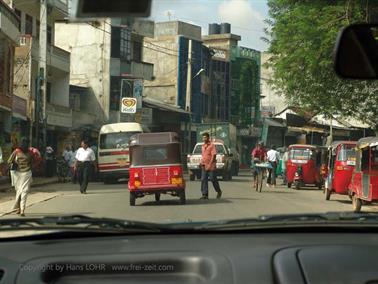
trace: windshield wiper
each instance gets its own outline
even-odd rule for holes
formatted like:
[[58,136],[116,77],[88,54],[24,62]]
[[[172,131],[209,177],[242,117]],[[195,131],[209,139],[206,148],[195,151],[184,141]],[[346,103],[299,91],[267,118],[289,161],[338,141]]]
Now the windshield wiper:
[[77,229],[84,229],[88,230],[93,229],[104,231],[115,231],[119,232],[132,231],[155,232],[160,232],[167,229],[163,225],[144,222],[107,218],[94,218],[83,215],[70,215],[68,216],[33,218],[2,219],[0,219],[0,231],[4,230],[25,229]]
[[341,212],[328,212],[330,213],[312,214],[296,214],[274,215],[265,215],[255,218],[222,220],[207,222],[193,224],[193,229],[201,231],[201,230],[208,231],[206,230],[238,229],[261,228],[292,226],[325,225],[371,225],[378,226],[378,213],[363,213]]

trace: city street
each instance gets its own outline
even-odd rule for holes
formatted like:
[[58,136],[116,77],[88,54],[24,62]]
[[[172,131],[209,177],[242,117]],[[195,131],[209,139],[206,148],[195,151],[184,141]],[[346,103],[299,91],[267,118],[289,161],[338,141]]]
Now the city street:
[[[32,217],[73,214],[82,214],[94,217],[108,217],[158,222],[182,222],[190,220],[197,221],[255,217],[263,214],[308,213],[338,211],[352,211],[352,204],[347,196],[332,195],[331,201],[326,201],[323,192],[311,187],[301,190],[289,189],[283,186],[272,188],[264,187],[260,194],[251,189],[251,177],[248,172],[244,172],[230,182],[220,182],[223,193],[222,199],[215,199],[215,193],[210,182],[209,200],[199,200],[200,195],[200,181],[187,182],[187,205],[179,205],[179,199],[168,195],[162,195],[160,203],[156,203],[153,195],[138,199],[134,208],[129,205],[129,195],[126,182],[108,185],[101,183],[90,183],[87,194],[85,195],[80,194],[78,186],[70,183],[50,185],[33,189],[33,193],[29,196],[28,205],[25,216]],[[376,209],[372,206],[364,206],[362,210],[371,211]],[[8,214],[2,218],[16,217],[18,215]],[[281,180],[277,180],[280,185]]]

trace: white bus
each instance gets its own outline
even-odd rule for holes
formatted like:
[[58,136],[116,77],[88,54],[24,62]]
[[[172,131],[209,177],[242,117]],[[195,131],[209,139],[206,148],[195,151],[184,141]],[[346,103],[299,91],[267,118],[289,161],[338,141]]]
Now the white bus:
[[119,178],[128,178],[129,174],[129,167],[130,163],[129,156],[129,140],[132,135],[143,132],[142,127],[139,123],[114,123],[103,125],[101,128],[99,136],[98,151],[98,169],[100,178],[106,183],[116,182]]

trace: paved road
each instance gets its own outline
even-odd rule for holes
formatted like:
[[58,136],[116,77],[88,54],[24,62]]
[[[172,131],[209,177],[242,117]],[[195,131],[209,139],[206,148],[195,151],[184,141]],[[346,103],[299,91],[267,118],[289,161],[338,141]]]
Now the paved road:
[[[197,221],[221,219],[254,217],[264,214],[302,213],[339,211],[351,211],[352,207],[349,197],[333,195],[330,201],[325,201],[323,193],[315,188],[309,188],[301,190],[288,189],[282,186],[271,188],[264,187],[260,194],[251,189],[250,175],[244,173],[230,182],[220,182],[223,190],[222,199],[215,199],[215,193],[210,183],[210,199],[205,201],[199,200],[200,194],[200,182],[196,181],[187,183],[187,205],[180,205],[178,198],[167,195],[162,195],[160,203],[156,204],[152,195],[137,200],[137,206],[129,207],[129,195],[126,182],[112,185],[105,185],[101,183],[90,183],[87,195],[80,195],[78,187],[71,184],[62,184],[45,187],[38,194],[50,194],[48,200],[42,201],[40,195],[37,202],[28,207],[26,212],[27,216],[34,217],[62,214],[83,214],[95,217],[109,217],[159,222],[177,222],[189,220]],[[373,206],[364,206],[363,209],[370,211]],[[16,215],[5,215],[9,218]],[[52,196],[52,191],[58,194]]]

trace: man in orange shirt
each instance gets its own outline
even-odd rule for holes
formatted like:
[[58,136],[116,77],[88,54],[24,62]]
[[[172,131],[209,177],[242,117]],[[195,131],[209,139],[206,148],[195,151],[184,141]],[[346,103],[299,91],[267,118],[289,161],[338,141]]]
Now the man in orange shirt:
[[217,177],[216,172],[216,154],[217,154],[215,146],[211,141],[208,133],[204,133],[203,136],[202,154],[201,165],[202,168],[201,187],[202,196],[201,199],[208,199],[208,179],[210,178],[214,187],[214,188],[217,193],[217,198],[220,198],[222,194]]

